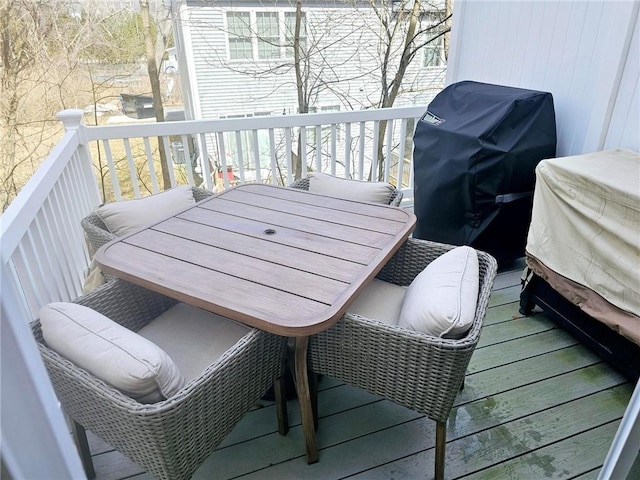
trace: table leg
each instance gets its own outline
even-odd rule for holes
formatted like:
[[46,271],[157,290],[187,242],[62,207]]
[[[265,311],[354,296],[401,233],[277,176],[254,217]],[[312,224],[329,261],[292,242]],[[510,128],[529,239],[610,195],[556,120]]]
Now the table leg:
[[318,454],[315,439],[315,433],[312,404],[311,403],[307,365],[307,357],[308,343],[309,337],[295,337],[295,367],[296,389],[300,407],[303,432],[305,437],[306,447],[307,463],[311,464],[318,461]]

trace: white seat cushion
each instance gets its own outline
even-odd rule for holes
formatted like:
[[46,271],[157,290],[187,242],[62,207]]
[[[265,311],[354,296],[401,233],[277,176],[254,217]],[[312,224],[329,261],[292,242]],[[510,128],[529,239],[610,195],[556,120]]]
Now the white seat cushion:
[[101,380],[142,403],[154,403],[173,396],[184,386],[185,380],[181,372],[166,352],[150,341],[120,325],[103,315],[85,306],[63,302],[56,302],[44,306],[39,313],[44,339],[50,348]]
[[165,218],[181,212],[196,203],[190,186],[180,186],[163,192],[143,198],[105,204],[97,209],[96,213],[102,220],[110,232],[117,236],[122,236],[135,230],[152,224]]
[[204,370],[249,332],[251,328],[227,318],[183,303],[178,303],[137,332],[142,336],[150,340],[167,352],[178,366],[185,377],[187,382],[201,375]]
[[383,182],[369,182],[340,178],[325,174],[319,173],[309,173],[309,191],[311,192],[344,199],[366,202],[389,204],[389,201],[395,189],[391,184]]
[[370,319],[374,319],[390,325],[397,325],[406,291],[405,287],[400,286],[377,279],[373,279],[357,297],[348,309],[348,313],[353,313]]
[[474,321],[479,285],[479,270],[477,254],[473,248],[463,246],[452,249],[431,262],[414,280],[408,288],[400,315],[399,325],[436,336],[450,338],[462,338],[466,333]]

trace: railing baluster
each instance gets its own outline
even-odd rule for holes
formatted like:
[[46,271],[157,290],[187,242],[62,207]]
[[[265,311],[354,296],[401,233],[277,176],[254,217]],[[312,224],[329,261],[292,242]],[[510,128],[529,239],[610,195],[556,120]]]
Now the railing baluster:
[[199,147],[198,151],[201,152],[198,159],[204,172],[203,176],[206,189],[212,190],[212,165],[209,159],[208,147],[207,146],[206,137],[204,133],[200,133],[199,136]]
[[331,139],[330,163],[331,167],[331,174],[335,176],[336,175],[337,153],[337,145],[336,147],[337,139],[337,128],[336,124],[332,124],[331,127],[330,139]]
[[351,122],[346,122],[345,125],[345,141],[344,160],[345,174],[345,178],[351,178]]
[[[57,256],[56,250],[50,250],[47,246],[56,244],[52,242],[51,231],[48,227],[44,209],[40,209],[34,221],[34,227],[35,235],[34,243],[37,243],[37,249],[41,254],[43,263],[41,267],[40,272],[43,278],[52,278],[56,281],[46,281],[45,284],[51,286],[49,301],[59,298],[64,296],[61,289],[62,281],[59,268],[54,268],[58,265],[55,259]],[[45,225],[46,228],[42,228],[41,224]],[[45,236],[45,230],[47,233]]]
[[316,156],[315,154],[316,160],[316,168],[315,166],[317,172],[322,172],[322,143],[321,126],[317,125],[315,128],[315,140]]
[[184,163],[187,174],[187,180],[189,185],[195,185],[194,180],[194,175],[192,161],[193,155],[192,157],[191,143],[188,138],[186,134],[182,134],[181,139],[183,148],[184,158]]
[[131,149],[130,142],[129,138],[124,138],[123,140],[127,161],[131,177],[131,182],[135,198],[140,198],[141,196],[139,185],[138,175]]
[[301,125],[299,133],[299,151],[301,155],[302,172],[301,173],[302,177],[306,177],[308,175],[307,156],[307,146],[308,148],[306,133],[306,127]]
[[[83,213],[78,203],[73,200],[73,193],[75,189],[75,184],[69,178],[69,170],[67,167],[63,172],[55,188],[60,191],[59,197],[62,197],[60,205],[64,207],[61,211],[62,218],[68,232],[70,244],[79,246],[85,244],[84,234],[78,226],[83,216]],[[84,270],[88,262],[88,257],[86,253],[86,246],[74,249],[72,256],[72,272],[75,278],[80,278],[84,279]]]
[[371,169],[371,181],[377,181],[378,177],[377,173],[379,161],[378,156],[378,149],[380,140],[379,137],[379,129],[380,121],[374,121],[373,124],[374,125],[373,130],[372,154]]
[[405,140],[407,132],[407,119],[402,119],[400,129],[399,151],[399,155],[397,174],[397,188],[402,190],[403,186],[404,170],[404,166],[405,146],[406,142]]
[[56,217],[50,197],[48,197],[43,206],[44,217],[47,229],[52,239],[51,245],[56,246],[54,258],[57,266],[57,271],[61,276],[63,280],[65,288],[65,294],[58,298],[70,298],[74,290],[73,281],[66,260],[71,254],[70,250],[72,247],[70,242],[63,241],[63,237],[60,230],[60,224],[56,221]]
[[[22,286],[25,291],[25,295],[31,312],[36,313],[40,307],[47,304],[47,300],[43,296],[41,291],[40,282],[36,281],[31,264],[28,259],[34,259],[33,248],[27,248],[30,240],[30,235],[28,230],[27,233],[18,247],[16,252],[13,257],[14,263],[21,279]],[[27,281],[25,283],[25,276]]]
[[278,177],[279,177],[277,165],[277,161],[275,139],[275,133],[273,127],[268,130],[269,134],[270,154],[272,185],[278,185]]
[[[167,167],[169,178],[171,188],[177,186],[175,175],[173,162],[170,157],[171,157],[171,151],[169,143],[167,136],[162,136],[160,141],[163,143],[167,160]],[[164,179],[163,181],[163,190],[164,188]]]
[[391,120],[387,120],[386,137],[386,148],[384,162],[384,181],[388,183],[392,156],[393,140],[393,130],[394,126],[393,119],[389,119]]
[[103,145],[105,152],[105,154],[109,168],[109,172],[112,184],[115,200],[118,201],[122,200],[122,196],[116,169],[111,150],[109,139],[103,140]]
[[358,176],[357,180],[363,180],[364,176],[363,177],[365,154],[365,142],[366,124],[363,120],[360,124],[359,149],[359,157]]
[[27,232],[26,242],[31,248],[28,249],[29,255],[34,261],[33,262],[31,273],[32,277],[39,285],[38,291],[40,292],[39,301],[46,303],[50,303],[52,299],[57,298],[53,282],[42,281],[48,278],[45,259],[47,255],[42,242],[38,242],[38,217],[33,219],[31,227]]
[[149,139],[146,135],[143,139],[145,151],[146,158],[146,162],[148,166],[151,180],[153,193],[159,193],[159,189],[155,167]]
[[230,186],[227,174],[227,153],[225,147],[224,135],[222,132],[218,132],[218,137],[220,156],[221,166],[220,164],[221,172],[218,172],[218,175],[221,175],[224,188],[225,190]]
[[292,175],[293,168],[292,161],[292,136],[290,128],[285,128],[285,156],[287,168],[287,185],[289,185],[293,182]]
[[263,183],[261,163],[260,154],[260,148],[258,136],[258,130],[255,129],[251,131],[255,147],[254,150],[254,159],[256,182]]
[[243,183],[245,182],[244,171],[244,157],[245,153],[242,144],[241,135],[241,131],[237,130],[239,131],[235,131],[235,139],[237,151],[237,159],[240,182]]

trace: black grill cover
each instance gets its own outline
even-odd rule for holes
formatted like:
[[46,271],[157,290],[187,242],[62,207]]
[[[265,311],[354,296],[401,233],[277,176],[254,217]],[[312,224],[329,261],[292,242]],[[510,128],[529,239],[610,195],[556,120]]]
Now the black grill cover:
[[536,164],[542,159],[556,157],[556,131],[553,99],[550,93],[468,81],[451,84],[435,97],[416,127],[414,138],[414,211],[418,219],[414,237],[457,245],[469,245],[489,252],[500,261],[509,261],[523,256],[527,231],[530,220]]

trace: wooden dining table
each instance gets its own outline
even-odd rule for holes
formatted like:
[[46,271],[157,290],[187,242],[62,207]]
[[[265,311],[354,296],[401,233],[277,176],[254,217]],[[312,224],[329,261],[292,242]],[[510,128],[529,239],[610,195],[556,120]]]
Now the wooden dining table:
[[222,192],[170,217],[106,244],[96,253],[96,261],[105,272],[189,304],[230,318],[250,326],[295,339],[294,368],[308,463],[318,461],[307,368],[308,337],[329,328],[339,320],[351,303],[414,230],[416,218],[411,212],[395,207],[320,195],[301,190],[261,184],[246,184]]

